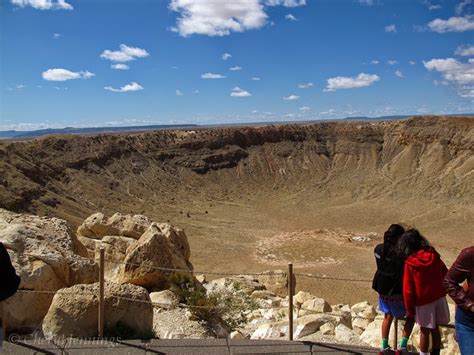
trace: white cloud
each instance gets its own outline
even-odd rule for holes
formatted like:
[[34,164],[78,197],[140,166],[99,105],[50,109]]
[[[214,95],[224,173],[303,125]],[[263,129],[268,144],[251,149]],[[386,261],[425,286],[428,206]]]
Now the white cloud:
[[394,72],[395,76],[396,76],[400,78],[404,78],[404,76],[402,72],[400,71],[402,70],[397,70]]
[[199,0],[171,0],[169,9],[179,14],[175,26],[170,29],[180,34],[181,36],[186,37],[194,34],[212,36],[226,36],[233,32],[241,32],[261,28],[267,24],[268,16],[265,11],[266,6],[273,6],[296,7],[306,5],[306,0],[234,0],[230,1],[224,0],[215,0],[211,1]]
[[11,0],[12,4],[17,6],[22,7],[30,6],[36,9],[43,10],[73,10],[73,6],[64,0]]
[[271,6],[278,6],[293,7],[297,7],[306,5],[306,0],[266,0],[265,3],[266,5]]
[[228,69],[231,71],[238,71],[242,70],[242,67],[238,66],[235,66]]
[[290,94],[292,95],[286,96],[288,97],[283,97],[283,100],[292,101],[298,100],[301,97],[296,95]]
[[432,59],[423,63],[425,67],[428,71],[435,71],[440,73],[444,81],[448,82],[454,85],[458,93],[462,97],[470,97],[474,89],[474,59],[470,59],[465,63],[459,61],[453,58],[447,58],[445,59]]
[[461,56],[474,56],[474,45],[471,45],[467,46],[459,46],[455,52],[456,55]]
[[201,77],[203,79],[220,79],[227,78],[224,75],[212,73],[204,73],[206,74],[202,74]]
[[287,14],[285,17],[285,19],[286,19],[290,21],[298,21],[298,20],[295,16],[291,14]]
[[118,64],[112,64],[111,67],[112,69],[119,70],[128,70],[129,68],[129,66],[125,64],[121,63],[116,63]]
[[239,87],[234,87],[231,92],[230,96],[235,97],[250,97],[251,95],[248,91],[244,90]]
[[168,9],[179,13],[176,25],[171,30],[177,32],[184,37],[196,34],[212,36],[223,36],[228,35],[232,32],[242,32],[246,30],[258,29],[264,26],[267,20],[267,15],[264,10],[264,6],[257,0],[210,1],[194,0],[172,0]]
[[463,17],[452,17],[447,20],[440,19],[436,19],[428,23],[428,28],[432,31],[439,33],[454,32],[463,32],[467,31],[474,30],[474,17],[468,16]]
[[299,88],[304,89],[310,88],[314,86],[312,82],[307,82],[309,83],[303,83],[298,85]]
[[384,30],[386,31],[384,32],[393,33],[397,33],[397,30],[396,25],[392,24],[391,25],[385,26]]
[[262,79],[259,77],[252,77],[251,80],[255,81],[259,81]]
[[409,61],[409,64],[412,65],[416,65],[416,62],[414,61]]
[[62,35],[58,33],[55,33],[51,36],[55,39],[60,39],[58,38],[62,37]]
[[175,92],[176,96],[183,96],[183,94],[180,90],[176,89]]
[[119,90],[109,86],[103,88],[106,90],[107,90],[115,92],[130,92],[139,91],[144,89],[141,85],[135,82],[131,82],[131,83],[121,87]]
[[380,80],[380,76],[373,74],[360,73],[357,77],[343,77],[341,76],[327,79],[327,86],[324,91],[332,92],[341,89],[348,89],[365,87],[370,86],[376,82]]
[[372,59],[371,64],[375,65],[379,64],[379,60],[373,60]]
[[233,57],[232,56],[230,53],[223,53],[221,58],[223,59],[221,60],[227,60]]
[[196,89],[192,92],[195,94],[199,94],[201,92],[197,89]]
[[389,60],[388,59],[387,64],[391,65],[395,65],[399,63],[398,62],[397,60]]
[[307,111],[311,110],[311,108],[306,106],[302,106],[304,107],[300,107],[299,110],[302,111]]
[[440,5],[429,5],[428,8],[430,11],[437,10],[441,9],[443,7]]
[[149,53],[144,49],[136,47],[130,47],[124,44],[120,44],[120,50],[116,51],[106,50],[100,55],[101,58],[116,62],[126,62],[134,60],[138,58],[141,58],[149,56]]
[[96,75],[88,71],[73,72],[65,69],[59,68],[55,68],[53,69],[49,69],[43,72],[42,76],[44,80],[53,81],[64,81],[76,79],[89,79]]

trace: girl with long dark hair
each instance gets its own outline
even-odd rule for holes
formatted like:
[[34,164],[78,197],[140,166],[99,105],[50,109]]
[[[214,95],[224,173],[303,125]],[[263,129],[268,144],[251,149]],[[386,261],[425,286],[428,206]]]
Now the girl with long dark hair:
[[[390,351],[389,342],[389,334],[391,325],[394,318],[404,319],[406,312],[402,292],[404,259],[401,259],[396,252],[397,243],[405,231],[403,227],[397,224],[392,224],[384,234],[384,242],[375,247],[374,254],[376,259],[377,269],[373,281],[372,288],[378,292],[379,296],[379,308],[384,314],[384,319],[382,325],[382,330],[381,353]],[[400,344],[400,348],[406,348],[409,337],[413,328],[414,322],[413,318],[407,318],[404,328],[402,338]]]

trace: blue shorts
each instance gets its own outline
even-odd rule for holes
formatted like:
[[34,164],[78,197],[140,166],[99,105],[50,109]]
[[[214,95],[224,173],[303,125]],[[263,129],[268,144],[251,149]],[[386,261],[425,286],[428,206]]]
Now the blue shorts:
[[385,296],[379,295],[379,308],[383,313],[391,315],[396,318],[405,318],[406,311],[403,300],[403,296]]

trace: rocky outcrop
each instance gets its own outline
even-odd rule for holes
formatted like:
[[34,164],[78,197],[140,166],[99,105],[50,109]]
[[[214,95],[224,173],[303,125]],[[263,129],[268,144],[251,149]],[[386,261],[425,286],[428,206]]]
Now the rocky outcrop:
[[[6,301],[6,306],[9,329],[19,331],[27,331],[35,329],[39,326],[49,307],[55,291],[61,288],[80,283],[92,283],[98,279],[98,267],[94,260],[88,259],[86,249],[78,240],[65,221],[60,219],[17,214],[0,209],[0,240],[8,250],[14,267],[21,278],[20,291]],[[34,293],[30,291],[42,291]]]
[[192,275],[193,266],[190,262],[190,249],[186,234],[182,230],[167,223],[156,223],[141,215],[124,215],[117,213],[108,219],[103,213],[95,213],[86,219],[78,229],[79,240],[83,242],[91,256],[98,260],[100,247],[105,248],[106,268],[106,278],[117,283],[129,283],[145,287],[149,289],[163,289],[174,273],[167,269],[180,269]]
[[[92,337],[97,336],[97,322],[99,302],[98,297],[98,283],[88,285],[82,284],[59,290],[54,297],[51,305],[42,323],[42,329],[46,337],[50,339],[66,337]],[[111,336],[123,336],[141,338],[152,336],[153,322],[153,307],[148,293],[144,288],[129,284],[121,285],[106,281],[105,288],[105,333]]]

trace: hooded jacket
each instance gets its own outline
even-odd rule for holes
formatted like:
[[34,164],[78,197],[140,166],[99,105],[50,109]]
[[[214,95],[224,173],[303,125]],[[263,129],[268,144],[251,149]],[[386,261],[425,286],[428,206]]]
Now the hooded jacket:
[[408,257],[405,262],[405,268],[403,282],[403,291],[404,301],[407,312],[407,316],[415,316],[415,307],[431,303],[446,295],[446,292],[443,286],[443,281],[448,269],[441,259],[439,254],[432,248],[428,250],[420,250]]

